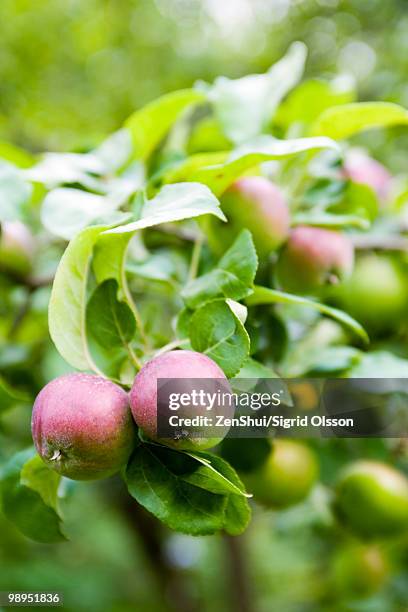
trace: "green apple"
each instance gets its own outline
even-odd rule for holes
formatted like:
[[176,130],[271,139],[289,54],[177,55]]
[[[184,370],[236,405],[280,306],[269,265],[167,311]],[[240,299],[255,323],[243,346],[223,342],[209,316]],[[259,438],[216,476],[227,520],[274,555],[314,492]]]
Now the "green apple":
[[278,439],[273,442],[269,455],[263,463],[253,471],[240,473],[248,491],[253,494],[255,500],[268,507],[280,509],[299,503],[307,497],[316,481],[319,473],[319,466],[314,452],[306,445],[296,441],[285,439]]
[[342,473],[337,484],[334,508],[340,520],[360,537],[371,538],[396,535],[408,530],[408,480],[404,474],[390,466],[380,462],[362,460],[354,463]]
[[348,544],[337,552],[334,557],[332,567],[332,574],[334,586],[337,592],[343,596],[354,598],[363,598],[374,594],[383,586],[389,574],[390,569],[388,560],[381,548],[374,545],[367,546],[359,543]]
[[369,253],[360,256],[357,260],[353,274],[335,293],[335,299],[343,309],[356,319],[370,331],[379,332],[391,329],[398,325],[408,315],[408,277],[401,264],[393,256],[382,254]]

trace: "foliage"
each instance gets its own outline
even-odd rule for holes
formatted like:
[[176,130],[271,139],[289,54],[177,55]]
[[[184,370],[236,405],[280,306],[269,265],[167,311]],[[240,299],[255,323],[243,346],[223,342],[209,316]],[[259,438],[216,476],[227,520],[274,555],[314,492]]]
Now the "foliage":
[[[2,338],[0,392],[0,439],[14,439],[0,455],[0,487],[3,513],[24,535],[41,543],[65,540],[60,510],[62,493],[76,490],[68,479],[61,480],[30,451],[21,451],[27,444],[28,422],[17,428],[12,415],[22,413],[45,382],[72,368],[106,377],[128,389],[138,371],[156,355],[182,346],[205,354],[220,366],[228,378],[304,376],[320,373],[326,377],[351,376],[406,375],[408,361],[406,320],[394,321],[387,337],[374,330],[370,338],[361,323],[340,307],[337,290],[329,286],[308,297],[281,292],[276,282],[277,251],[259,261],[250,231],[243,227],[232,244],[220,257],[211,251],[212,218],[229,223],[222,209],[222,195],[241,176],[262,175],[280,186],[287,196],[293,225],[331,226],[346,234],[359,250],[391,249],[404,271],[407,265],[403,220],[405,204],[391,190],[384,203],[369,183],[363,186],[347,177],[345,161],[356,134],[392,125],[407,126],[407,111],[398,104],[355,102],[350,94],[337,93],[331,81],[301,80],[307,50],[301,42],[292,46],[285,57],[264,73],[236,79],[219,78],[215,83],[167,94],[133,113],[117,132],[84,153],[51,153],[22,164],[8,147],[0,171],[0,222],[24,222],[34,236],[33,270],[25,274],[12,272],[0,257],[2,300]],[[216,450],[212,453],[178,451],[147,439],[140,430],[134,452],[120,475],[133,499],[168,528],[187,535],[241,534],[249,523],[252,505],[240,477],[240,463]],[[341,440],[334,458],[332,441],[318,440],[313,449],[330,473],[322,469],[320,509],[310,514],[333,533],[342,532],[328,500],[336,472],[352,458],[370,452],[369,442],[363,440],[351,449]],[[196,126],[211,117],[231,149],[189,153],[189,139]],[[385,462],[404,466],[397,443],[374,440],[373,447]],[[324,91],[317,113],[313,96]],[[6,429],[11,414],[13,436]],[[245,452],[245,441],[240,441],[239,455]]]

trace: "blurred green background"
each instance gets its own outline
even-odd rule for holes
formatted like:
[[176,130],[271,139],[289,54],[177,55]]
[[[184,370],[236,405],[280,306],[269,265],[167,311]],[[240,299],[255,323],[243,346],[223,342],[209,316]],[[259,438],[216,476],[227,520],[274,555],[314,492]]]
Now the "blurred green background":
[[[344,73],[356,79],[360,99],[395,101],[408,107],[408,1],[400,0],[0,0],[0,138],[36,152],[47,150],[83,150],[98,143],[106,134],[118,128],[128,115],[162,93],[191,85],[198,79],[211,80],[220,73],[233,77],[266,70],[294,40],[303,40],[310,50],[306,76],[328,77]],[[370,612],[404,612],[408,596],[406,574],[396,571],[392,580],[372,599],[344,603],[331,599],[326,580],[330,556],[341,535],[330,530],[318,490],[309,502],[281,514],[257,510],[252,525],[241,542],[242,549],[239,555],[228,538],[192,538],[165,531],[155,535],[147,517],[137,516],[136,506],[129,508],[118,480],[100,484],[75,486],[75,501],[68,490],[65,503],[70,543],[56,546],[39,545],[26,540],[0,514],[0,590],[55,589],[65,592],[67,610],[105,612],[188,610],[219,612],[236,609],[243,591],[238,560],[244,558],[248,574],[248,585],[258,612],[306,612],[318,610],[348,610]],[[29,405],[2,420],[0,435],[0,461],[29,442]],[[407,137],[394,130],[370,134],[369,145],[397,171],[406,165],[403,150]],[[52,350],[41,365],[34,354],[30,370],[33,387],[40,388],[45,381],[61,373],[61,363]],[[375,448],[338,441],[338,463],[345,456],[382,456],[383,442],[377,440]],[[46,319],[41,308],[34,323],[38,334],[46,336]],[[20,357],[15,354],[1,355],[1,367],[10,367]],[[155,537],[165,540],[163,550],[155,549]],[[325,447],[321,448],[322,458],[331,466]],[[7,442],[9,430],[13,432],[13,443]],[[392,138],[392,151],[386,146]]]
[[232,0],[222,2],[216,0],[2,0],[0,4],[1,44],[0,67],[0,136],[34,150],[78,148],[88,147],[119,126],[130,113],[161,94],[179,88],[191,86],[197,79],[211,80],[219,74],[235,77],[254,72],[263,72],[284,53],[292,40],[302,40],[310,47],[306,75],[323,77],[347,73],[357,78],[360,99],[382,99],[408,105],[408,87],[406,80],[408,69],[408,8],[406,0]]

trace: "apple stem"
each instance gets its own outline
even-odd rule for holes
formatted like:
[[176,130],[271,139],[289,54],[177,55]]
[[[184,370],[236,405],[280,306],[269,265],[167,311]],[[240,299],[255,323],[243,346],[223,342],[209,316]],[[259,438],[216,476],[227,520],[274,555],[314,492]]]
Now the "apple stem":
[[199,235],[196,239],[194,243],[190,265],[189,273],[188,276],[188,280],[191,281],[195,279],[197,275],[200,260],[201,252],[204,240],[203,235]]

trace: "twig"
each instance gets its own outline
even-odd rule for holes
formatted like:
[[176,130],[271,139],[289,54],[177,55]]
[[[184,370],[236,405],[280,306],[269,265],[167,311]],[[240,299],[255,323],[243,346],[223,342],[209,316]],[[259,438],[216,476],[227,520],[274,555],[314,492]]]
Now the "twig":
[[188,280],[191,281],[195,279],[197,275],[203,243],[204,239],[202,235],[200,235],[196,238],[193,249],[188,277]]
[[164,597],[167,611],[175,612],[200,612],[201,607],[198,600],[192,597],[186,585],[183,574],[177,569],[168,564],[163,553],[163,532],[160,523],[129,496],[123,494],[121,505],[122,510],[139,544],[141,542],[148,561],[156,577],[158,584],[158,590]]
[[13,340],[16,335],[26,316],[29,312],[31,304],[31,300],[34,289],[28,288],[24,302],[18,310],[12,322],[11,326],[7,335],[7,340]]
[[138,357],[130,344],[131,343],[126,343],[127,350],[130,357],[137,371],[139,371],[142,367],[142,363]]
[[397,441],[395,446],[392,450],[392,454],[395,459],[405,458],[408,457],[408,441],[406,438],[402,438]]
[[53,284],[54,279],[54,275],[48,275],[50,276],[40,277],[29,277],[25,279],[25,283],[28,287],[33,289],[33,290],[45,287],[47,287]]
[[127,243],[125,254],[124,252],[123,264],[121,270],[121,278],[122,290],[127,303],[132,312],[136,322],[141,338],[146,350],[148,350],[150,345],[149,340],[147,336],[145,331],[143,321],[140,312],[133,299],[127,279],[125,263],[130,242]]
[[408,239],[400,235],[380,236],[360,235],[362,236],[353,236],[352,241],[355,248],[359,250],[376,250],[399,251],[408,251]]
[[54,275],[51,275],[43,277],[34,277],[22,275],[5,268],[0,268],[0,273],[4,275],[11,281],[20,285],[26,286],[29,289],[35,290],[36,289],[52,285],[54,279]]
[[231,604],[231,612],[254,612],[253,599],[251,595],[250,583],[247,568],[245,551],[243,549],[244,536],[236,537],[224,535],[224,540],[229,563]]
[[155,357],[170,351],[181,346],[187,345],[190,341],[187,339],[177,339],[167,344],[160,349],[156,352],[154,354]]

